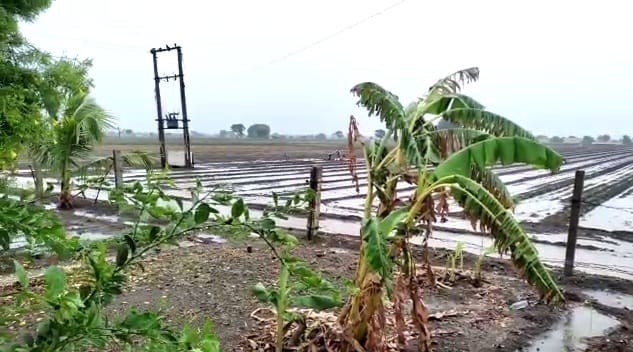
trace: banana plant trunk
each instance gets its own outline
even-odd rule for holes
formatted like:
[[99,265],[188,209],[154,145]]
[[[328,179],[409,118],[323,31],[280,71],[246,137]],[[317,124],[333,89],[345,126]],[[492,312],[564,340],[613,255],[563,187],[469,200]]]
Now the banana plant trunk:
[[[369,324],[373,317],[375,312],[380,308],[382,301],[382,286],[379,277],[369,270],[369,265],[366,261],[365,252],[365,246],[363,242],[360,250],[356,275],[355,286],[359,289],[357,294],[352,296],[351,300],[343,310],[342,314],[339,318],[339,322],[348,336],[352,337],[363,347],[368,348],[367,344],[369,331]],[[354,346],[349,345],[348,351],[355,350]]]

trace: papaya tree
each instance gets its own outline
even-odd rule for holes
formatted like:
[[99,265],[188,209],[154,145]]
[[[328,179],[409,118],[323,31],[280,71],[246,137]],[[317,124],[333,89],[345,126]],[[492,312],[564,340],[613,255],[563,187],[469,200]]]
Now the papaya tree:
[[[404,301],[412,300],[412,321],[417,330],[420,350],[429,350],[431,338],[427,325],[427,312],[421,296],[421,287],[409,242],[411,236],[423,234],[425,249],[433,223],[440,217],[447,221],[449,198],[453,198],[473,224],[492,236],[495,249],[501,253],[509,252],[511,261],[531,285],[535,287],[545,302],[558,302],[564,299],[557,285],[539,258],[537,250],[512,214],[514,200],[504,184],[491,169],[492,165],[521,163],[556,172],[564,161],[560,155],[540,142],[528,131],[508,119],[487,110],[478,101],[460,93],[462,85],[478,80],[479,68],[470,68],[453,73],[433,84],[423,97],[404,107],[395,95],[372,81],[353,86],[352,93],[359,97],[359,105],[368,109],[370,115],[377,115],[385,125],[386,135],[379,140],[370,140],[360,136],[354,116],[350,118],[349,135],[350,155],[354,155],[355,145],[362,145],[367,171],[367,186],[361,232],[361,244],[355,279],[356,292],[338,317],[346,342],[342,350],[359,350],[382,351],[386,349],[384,330],[386,320],[383,299],[385,293],[393,300],[399,344],[405,345]],[[407,182],[417,187],[407,198],[397,196],[396,187],[399,182]],[[427,256],[423,265],[427,278],[435,285],[435,280]],[[354,168],[355,160],[350,160],[350,168],[358,190],[358,179]],[[377,198],[379,208],[373,213],[372,206]],[[448,122],[441,128],[435,127],[438,121]]]

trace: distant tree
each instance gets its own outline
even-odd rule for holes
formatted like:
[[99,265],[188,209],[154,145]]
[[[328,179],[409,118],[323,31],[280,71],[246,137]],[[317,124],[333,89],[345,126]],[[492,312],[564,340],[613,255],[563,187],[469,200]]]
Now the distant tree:
[[344,137],[344,133],[341,131],[336,131],[334,134],[335,137],[339,139],[345,138]]
[[550,138],[550,142],[553,143],[563,143],[564,139],[558,136],[554,136]]
[[630,136],[626,135],[625,134],[622,138],[622,144],[625,145],[632,145],[633,143],[633,141]]
[[264,124],[253,124],[247,129],[247,133],[249,138],[265,139],[269,139],[270,135],[270,128],[268,125]]
[[376,138],[380,138],[384,137],[386,133],[385,134],[385,130],[381,129],[377,129],[379,130],[375,130],[374,135]]
[[284,139],[286,137],[278,133],[273,133],[271,136],[271,138],[276,140],[280,139]]
[[222,138],[230,138],[234,136],[235,135],[235,131],[221,130],[219,134],[219,137]]
[[571,135],[573,136],[569,136],[566,138],[571,139],[575,139],[578,137]]
[[603,134],[605,135],[601,135],[597,137],[597,140],[601,142],[606,142],[610,141],[611,137],[607,134]]
[[317,140],[326,140],[327,138],[326,134],[322,133],[320,133],[315,136],[316,141]]
[[245,136],[244,135],[244,131],[246,130],[246,127],[242,124],[232,124],[230,128],[232,132],[241,137]]
[[132,135],[134,134],[133,130],[129,129],[125,129],[124,132],[125,135]]
[[582,140],[582,144],[585,145],[590,145],[594,143],[595,139],[591,136],[584,136]]

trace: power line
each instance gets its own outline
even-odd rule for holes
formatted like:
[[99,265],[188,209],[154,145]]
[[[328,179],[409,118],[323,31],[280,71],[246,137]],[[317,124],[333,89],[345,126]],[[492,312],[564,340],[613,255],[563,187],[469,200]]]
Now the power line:
[[354,28],[399,6],[406,2],[408,0],[402,0],[398,2],[389,6],[353,23],[334,32],[316,41],[292,51],[284,55],[272,60],[265,64],[257,66],[250,70],[249,72],[260,68],[278,63],[298,54],[305,52],[313,47],[321,44],[336,37],[341,34]]

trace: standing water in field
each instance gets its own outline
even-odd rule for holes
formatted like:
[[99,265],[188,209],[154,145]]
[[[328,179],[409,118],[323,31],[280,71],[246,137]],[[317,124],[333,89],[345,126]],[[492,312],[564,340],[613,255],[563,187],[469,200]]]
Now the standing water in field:
[[619,324],[617,320],[608,316],[599,313],[590,307],[580,306],[570,310],[562,316],[560,321],[553,326],[551,330],[538,337],[526,350],[531,352],[542,351],[564,351],[569,352],[584,351],[586,347],[584,339],[603,335],[610,329],[615,327]]

